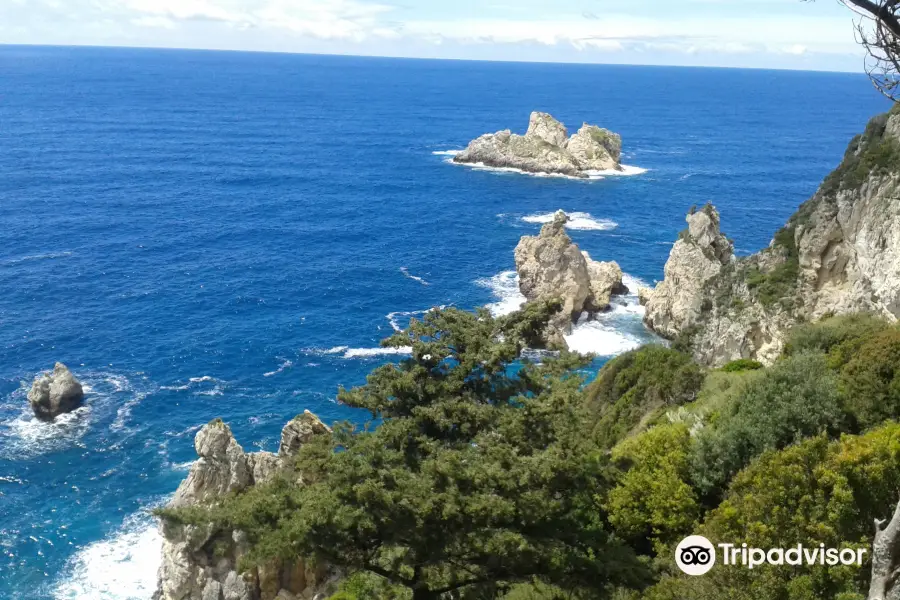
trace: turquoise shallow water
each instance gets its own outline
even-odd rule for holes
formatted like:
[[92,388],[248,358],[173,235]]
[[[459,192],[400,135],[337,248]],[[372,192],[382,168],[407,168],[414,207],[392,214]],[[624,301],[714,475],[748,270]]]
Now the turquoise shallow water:
[[[578,214],[570,235],[596,259],[618,260],[630,278],[657,280],[688,207],[711,199],[722,211],[723,227],[743,253],[759,249],[839,160],[848,141],[874,113],[887,108],[861,75],[761,71],[450,62],[200,52],[0,47],[0,534],[0,599],[149,599],[154,584],[160,537],[145,511],[171,495],[193,460],[192,437],[200,425],[219,415],[227,420],[246,449],[274,448],[282,423],[307,407],[328,420],[362,417],[332,401],[338,386],[360,384],[371,367],[394,357],[377,352],[378,341],[417,312],[437,305],[513,307],[516,299],[512,249],[557,208]],[[547,110],[573,127],[590,120],[623,134],[627,163],[647,172],[586,182],[483,171],[449,165],[447,153],[485,131],[525,128],[530,110]],[[27,413],[25,395],[32,376],[60,359],[70,365],[89,387],[86,408],[56,425],[38,424]],[[647,339],[633,298],[603,319],[575,331],[578,345],[612,355]]]

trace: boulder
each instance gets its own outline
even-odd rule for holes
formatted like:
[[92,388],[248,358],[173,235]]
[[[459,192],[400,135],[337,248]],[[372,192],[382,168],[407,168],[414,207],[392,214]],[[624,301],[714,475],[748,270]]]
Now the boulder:
[[542,301],[556,299],[562,300],[561,318],[557,324],[562,325],[568,320],[568,324],[563,327],[565,334],[570,330],[572,319],[579,316],[591,296],[590,279],[586,259],[565,231],[565,225],[569,220],[565,212],[559,210],[554,216],[553,221],[544,225],[538,236],[523,236],[515,250],[515,259],[519,280],[520,291],[530,301]]
[[590,308],[594,311],[606,310],[610,304],[611,296],[616,295],[627,294],[629,291],[623,283],[623,273],[619,265],[614,261],[603,262],[592,260],[587,252],[582,252],[587,265],[591,295]]
[[73,411],[81,406],[84,396],[83,387],[71,372],[64,364],[57,362],[52,372],[43,373],[34,380],[32,387],[27,396],[35,416],[40,420],[51,421],[59,415]]
[[535,111],[530,115],[529,126],[526,133],[526,137],[531,136],[538,138],[551,145],[562,148],[565,147],[568,137],[568,132],[564,125],[547,113],[539,112]]

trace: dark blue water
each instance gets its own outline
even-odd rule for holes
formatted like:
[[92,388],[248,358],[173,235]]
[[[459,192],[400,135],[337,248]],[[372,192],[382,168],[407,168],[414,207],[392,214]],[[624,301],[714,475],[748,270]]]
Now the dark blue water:
[[[559,208],[585,214],[571,236],[596,259],[617,260],[630,276],[651,282],[658,277],[688,207],[711,200],[721,209],[723,227],[744,253],[760,248],[839,160],[848,141],[884,104],[861,75],[759,71],[448,62],[200,52],[0,47],[0,598],[148,599],[154,583],[160,538],[144,511],[167,498],[187,472],[195,430],[213,417],[225,417],[246,449],[273,449],[282,423],[307,407],[328,420],[360,417],[332,402],[337,388],[362,383],[368,370],[391,357],[372,353],[378,342],[416,311],[451,304],[466,308],[514,298],[512,250],[521,235],[537,231],[541,217]],[[478,134],[508,127],[522,131],[533,109],[547,110],[575,128],[585,119],[622,133],[628,164],[648,169],[645,174],[587,182],[480,171],[449,165],[439,151],[459,149]],[[34,423],[24,395],[35,373],[64,360],[90,388],[86,408],[56,426]],[[631,303],[581,335],[609,355],[644,340],[637,309]]]

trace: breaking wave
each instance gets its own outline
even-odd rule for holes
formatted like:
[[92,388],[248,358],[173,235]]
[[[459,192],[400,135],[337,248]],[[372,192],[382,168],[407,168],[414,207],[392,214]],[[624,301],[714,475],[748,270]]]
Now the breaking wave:
[[[566,229],[579,230],[599,230],[603,231],[617,228],[618,224],[611,220],[594,218],[591,214],[584,212],[567,212],[569,219],[566,225]],[[550,212],[523,216],[521,220],[528,223],[534,223],[545,224],[553,221],[555,213]]]
[[157,524],[149,514],[141,512],[127,518],[122,526],[107,538],[80,548],[61,570],[66,576],[51,593],[54,600],[147,600],[154,594],[157,582],[157,572],[161,561],[162,537]]
[[404,276],[417,282],[425,286],[429,286],[431,284],[420,276],[413,275],[409,272],[407,267],[400,267],[400,271]]
[[276,370],[264,373],[264,377],[271,377],[275,375],[279,374],[283,372],[287,369],[293,366],[293,361],[279,357],[277,358],[283,361],[279,367]]
[[477,280],[476,284],[489,289],[493,294],[497,301],[486,306],[495,317],[509,314],[521,308],[526,301],[525,296],[519,291],[519,279],[516,271],[505,271],[491,277]]

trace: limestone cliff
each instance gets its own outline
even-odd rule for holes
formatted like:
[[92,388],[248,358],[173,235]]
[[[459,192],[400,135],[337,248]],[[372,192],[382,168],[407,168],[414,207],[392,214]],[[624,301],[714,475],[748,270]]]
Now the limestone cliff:
[[588,254],[581,251],[564,230],[569,219],[565,212],[557,211],[552,222],[543,226],[538,236],[523,236],[515,250],[515,259],[521,292],[530,301],[560,299],[564,307],[551,323],[547,338],[554,345],[564,345],[563,336],[571,332],[572,322],[584,312],[595,312],[605,310],[610,306],[610,296],[627,292],[623,284],[621,268],[614,262],[600,262],[592,260]]
[[798,322],[816,320],[826,315],[870,311],[895,322],[900,314],[900,110],[896,109],[876,118],[851,143],[840,166],[828,176],[814,196],[800,207],[764,250],[745,258],[731,260],[720,242],[708,243],[719,236],[717,214],[715,228],[707,228],[706,242],[695,237],[693,224],[672,250],[665,269],[665,279],[652,291],[642,291],[647,325],[667,338],[678,338],[691,349],[698,360],[716,366],[737,358],[754,358],[770,364],[780,353],[788,330]]
[[[158,588],[153,600],[312,600],[325,597],[339,574],[324,565],[308,564],[304,561],[270,563],[243,574],[238,571],[238,561],[250,547],[241,532],[174,524],[162,521],[163,554],[158,576]],[[199,457],[169,503],[172,508],[214,503],[228,493],[239,492],[268,479],[278,470],[287,467],[287,463],[312,436],[330,433],[330,429],[308,411],[289,422],[283,429],[278,454],[264,452],[246,453],[235,439],[229,427],[219,419],[202,427],[195,437],[195,448]]]
[[622,145],[621,136],[596,126],[586,124],[570,138],[564,125],[546,113],[532,112],[526,135],[514,134],[509,130],[484,135],[471,142],[465,150],[453,158],[454,162],[466,164],[482,164],[494,167],[513,168],[528,172],[558,174],[581,178],[587,177],[590,170],[619,170]]

